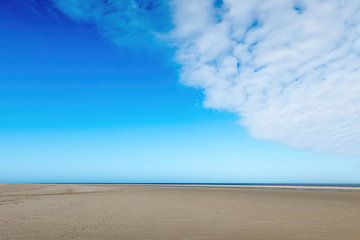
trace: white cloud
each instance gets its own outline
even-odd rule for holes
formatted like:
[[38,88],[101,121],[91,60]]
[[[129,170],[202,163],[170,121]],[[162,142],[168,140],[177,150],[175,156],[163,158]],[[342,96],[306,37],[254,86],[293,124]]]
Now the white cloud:
[[330,0],[326,1],[316,0],[301,1],[275,0],[258,1],[252,0],[224,0],[222,6],[214,6],[212,0],[183,0],[173,1],[175,29],[172,34],[178,46],[177,61],[182,67],[182,80],[185,84],[203,89],[206,96],[205,105],[212,108],[223,109],[239,114],[242,125],[248,129],[251,135],[259,139],[269,140],[298,148],[333,153],[340,153],[352,155],[360,155],[360,1]]
[[52,0],[54,5],[62,12],[74,20],[79,22],[94,25],[107,38],[120,47],[134,48],[144,50],[154,47],[158,47],[158,38],[162,38],[161,33],[169,30],[169,22],[171,21],[169,15],[169,4],[160,0],[106,0]]

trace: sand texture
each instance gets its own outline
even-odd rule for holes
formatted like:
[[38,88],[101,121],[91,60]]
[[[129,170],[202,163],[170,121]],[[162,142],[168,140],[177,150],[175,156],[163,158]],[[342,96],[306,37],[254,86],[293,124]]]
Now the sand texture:
[[184,239],[240,239],[249,240],[256,239],[273,240],[292,239],[305,240],[309,239],[316,240],[360,240],[360,192],[355,192],[334,190],[308,189],[240,188],[159,186],[103,185],[0,185],[0,239],[101,239],[171,240]]

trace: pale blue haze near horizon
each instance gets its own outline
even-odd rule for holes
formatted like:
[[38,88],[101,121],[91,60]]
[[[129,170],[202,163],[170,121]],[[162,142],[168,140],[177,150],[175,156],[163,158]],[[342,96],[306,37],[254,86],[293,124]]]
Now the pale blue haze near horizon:
[[[123,36],[114,40],[99,29],[95,24],[76,19],[58,8],[54,2],[49,0],[31,0],[2,3],[0,10],[0,183],[83,183],[100,182],[104,183],[129,182],[137,183],[148,182],[258,183],[360,183],[360,158],[354,154],[345,154],[303,149],[256,138],[250,135],[248,129],[239,123],[239,114],[204,107],[204,90],[186,86],[180,82],[181,65],[173,59],[177,48],[168,44],[161,44],[146,34],[140,35],[125,31],[121,25],[119,30]],[[172,28],[171,23],[156,23],[155,27],[165,31]],[[115,41],[125,41],[121,45]],[[141,47],[132,46],[127,41]],[[165,7],[160,12],[169,10]]]

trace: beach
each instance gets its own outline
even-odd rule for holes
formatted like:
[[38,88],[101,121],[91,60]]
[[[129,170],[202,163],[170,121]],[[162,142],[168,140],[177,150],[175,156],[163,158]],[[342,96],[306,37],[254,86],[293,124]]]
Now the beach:
[[152,185],[120,185],[115,184],[105,185],[49,184],[41,185],[10,185],[2,184],[0,188],[0,239],[122,239],[152,239],[156,240],[199,239],[242,239],[246,240],[257,239],[272,240],[293,239],[304,240],[308,239],[319,240],[356,240],[360,239],[360,193],[358,188],[326,187],[252,186]]

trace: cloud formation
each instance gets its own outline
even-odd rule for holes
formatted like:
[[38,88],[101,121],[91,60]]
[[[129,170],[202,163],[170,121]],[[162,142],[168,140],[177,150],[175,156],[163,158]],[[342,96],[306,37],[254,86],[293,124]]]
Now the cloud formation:
[[360,1],[346,0],[216,0],[174,0],[170,1],[154,0],[128,0],[124,1],[108,0],[53,0],[60,9],[75,20],[94,23],[104,35],[120,46],[140,47],[146,45],[159,35],[173,27],[167,39],[171,39],[177,48],[176,60],[181,66],[181,79],[184,84],[202,89],[205,95],[205,106],[234,112],[239,116],[241,124],[248,129],[252,137],[276,142],[297,148],[332,153],[340,153],[360,156]]
[[116,44],[122,47],[137,48],[151,48],[155,44],[160,43],[157,39],[161,37],[161,33],[169,30],[171,26],[171,21],[169,13],[169,4],[162,0],[123,0],[119,1],[115,0],[53,0],[55,6],[68,16],[76,21],[88,24],[94,24],[102,34]]
[[228,110],[239,115],[241,124],[247,128],[253,137],[276,142],[297,148],[332,153],[340,153],[352,155],[360,155],[360,1],[331,0],[327,1],[317,0],[300,1],[278,0],[257,1],[253,0],[242,1],[234,0],[215,1],[201,0],[174,1],[174,19],[175,27],[173,35],[178,44],[177,62],[182,66],[182,80],[185,84],[203,89],[206,97],[205,105],[212,108]]

